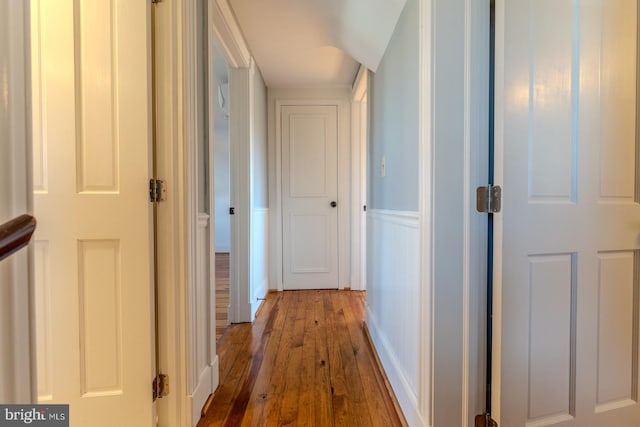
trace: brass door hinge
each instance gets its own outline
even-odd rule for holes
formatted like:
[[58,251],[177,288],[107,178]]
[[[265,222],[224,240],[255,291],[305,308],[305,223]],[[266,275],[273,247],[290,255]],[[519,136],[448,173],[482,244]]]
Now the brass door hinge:
[[498,426],[497,422],[493,419],[491,418],[490,414],[485,413],[483,414],[477,415],[475,418],[475,427],[498,427]]
[[166,200],[166,185],[165,181],[158,179],[150,179],[149,186],[149,195],[151,203],[157,203]]
[[153,401],[159,398],[166,397],[169,393],[169,376],[164,374],[160,373],[154,378],[152,385]]

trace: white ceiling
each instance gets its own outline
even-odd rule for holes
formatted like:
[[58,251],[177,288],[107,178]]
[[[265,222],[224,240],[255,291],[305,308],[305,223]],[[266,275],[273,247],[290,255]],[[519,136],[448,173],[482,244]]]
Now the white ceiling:
[[375,72],[383,55],[406,0],[229,0],[251,51],[268,87],[310,87],[351,86],[360,63]]

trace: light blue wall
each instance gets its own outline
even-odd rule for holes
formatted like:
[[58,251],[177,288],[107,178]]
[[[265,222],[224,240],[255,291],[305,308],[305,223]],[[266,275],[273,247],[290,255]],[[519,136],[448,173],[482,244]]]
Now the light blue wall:
[[[215,231],[215,252],[230,252],[231,246],[231,237],[229,209],[231,203],[230,186],[230,148],[229,119],[221,107],[216,96],[213,103],[214,131],[213,140],[214,148],[214,163],[213,167],[214,177]],[[222,84],[228,83],[228,70],[223,54],[215,43],[213,49],[213,58],[214,66],[212,83],[215,95]],[[225,102],[229,102],[228,94]]]
[[267,90],[259,69],[257,67],[253,77],[253,127],[252,131],[253,145],[252,162],[253,172],[253,208],[264,208],[268,207],[268,186],[267,163]]
[[[420,272],[419,257],[420,237],[418,220],[419,178],[418,170],[419,126],[418,108],[419,94],[419,0],[407,0],[392,37],[377,72],[371,76],[367,101],[369,105],[368,202],[367,237],[367,322],[376,349],[409,424],[421,425],[420,404],[412,400],[420,397],[420,327]],[[386,177],[381,177],[381,158],[386,158]],[[379,210],[404,211],[394,215]]]
[[[433,321],[433,376],[429,379],[433,385],[433,424],[439,426],[473,425],[473,415],[483,411],[484,387],[484,294],[487,272],[487,216],[474,211],[475,187],[487,184],[488,128],[488,78],[489,2],[471,2],[463,0],[433,0],[432,24],[428,30],[432,37],[431,59],[433,78],[430,103],[433,115],[430,129],[431,185],[433,233],[430,237],[433,258],[429,294],[433,299],[434,311],[428,315]],[[370,83],[370,115],[369,206],[374,209],[417,211],[419,182],[418,168],[419,122],[418,109],[419,95],[419,0],[408,0],[382,62]],[[396,324],[399,309],[406,313],[416,308],[412,303],[388,305],[409,287],[424,286],[420,280],[397,280],[401,272],[412,271],[420,278],[420,254],[411,257],[412,241],[395,228],[396,221],[388,219],[389,213],[370,214],[368,221],[367,286],[368,321],[376,347],[383,361],[385,353],[395,354],[395,361],[385,364],[397,396],[403,397],[404,382],[394,380],[393,371],[410,372],[411,364],[402,361],[401,356],[407,351],[415,351],[407,344],[384,345],[393,342],[394,334],[405,333],[408,328]],[[380,158],[386,155],[387,177],[380,178]],[[401,325],[412,324],[420,320],[417,314],[414,319],[406,320]],[[470,330],[465,331],[464,316],[469,318]],[[410,415],[413,408],[405,404],[402,409]],[[469,419],[462,419],[464,405]],[[416,313],[429,308],[420,306]]]
[[[215,252],[230,252],[230,218],[229,214],[230,200],[230,152],[229,133],[228,126],[217,126],[215,130],[214,139],[214,171],[215,219]],[[216,111],[216,113],[222,113],[222,110]]]
[[[418,88],[419,54],[418,0],[408,0],[397,24],[392,38],[376,73],[372,74],[369,96],[370,112],[369,179],[369,207],[375,209],[418,211]],[[381,178],[381,158],[386,157],[386,176]]]

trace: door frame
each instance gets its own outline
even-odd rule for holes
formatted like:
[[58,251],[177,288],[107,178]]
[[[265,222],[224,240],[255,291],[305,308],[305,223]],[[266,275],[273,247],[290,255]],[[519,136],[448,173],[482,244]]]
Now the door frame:
[[368,137],[368,90],[369,70],[361,64],[351,92],[351,112],[352,116],[351,127],[351,193],[352,197],[351,234],[351,277],[350,284],[352,290],[366,291],[366,213],[362,206],[366,206],[367,194],[367,169]]
[[349,246],[350,234],[349,230],[351,226],[349,217],[351,204],[350,189],[350,166],[351,118],[349,100],[350,90],[338,88],[317,90],[307,89],[290,89],[270,90],[268,95],[269,109],[269,117],[268,122],[270,143],[268,148],[269,154],[269,164],[276,166],[269,169],[269,176],[270,186],[269,193],[270,211],[274,212],[270,219],[271,250],[270,263],[270,282],[275,284],[278,291],[284,290],[283,275],[283,264],[282,159],[281,125],[282,107],[287,106],[316,106],[320,105],[333,106],[337,107],[338,141],[338,240],[338,290],[349,286],[350,253]]
[[[235,209],[235,213],[230,220],[231,261],[230,268],[230,301],[228,317],[231,323],[252,322],[252,312],[250,300],[250,235],[252,215],[251,166],[252,141],[250,133],[252,128],[252,78],[255,66],[249,50],[228,0],[209,0],[209,15],[208,22],[210,47],[214,43],[219,47],[229,68],[229,95],[231,108],[229,126],[230,160],[230,194],[231,204]],[[213,111],[213,103],[218,102],[211,91],[210,96],[210,111]],[[213,70],[213,56],[209,55],[209,69]],[[210,129],[213,129],[213,118],[210,114]]]
[[[503,231],[503,214],[494,215],[493,224],[493,329],[491,348],[492,346],[492,376],[491,405],[493,418],[499,421],[501,414],[501,390],[499,386],[501,382],[502,326],[502,285]],[[494,178],[495,184],[504,187],[504,105],[502,101],[504,97],[504,39],[505,23],[504,16],[505,0],[495,0],[495,58],[494,97]]]
[[[194,136],[197,130],[197,87],[196,83],[197,25],[196,0],[177,0],[173,2],[160,2],[157,6],[157,104],[157,134],[158,176],[167,181],[168,192],[167,200],[159,204],[161,214],[158,225],[163,232],[158,237],[159,293],[160,324],[159,328],[161,369],[170,376],[171,390],[170,395],[158,400],[157,411],[160,425],[190,427],[195,420],[191,419],[192,406],[188,388],[189,362],[188,345],[190,314],[187,289],[197,278],[196,250],[197,224],[197,140]],[[207,0],[208,46],[215,39],[230,66],[238,68],[249,68],[251,57],[227,0]],[[214,370],[214,388],[218,383],[218,356],[213,340],[212,351]],[[210,84],[207,96],[210,107],[216,102],[215,92]],[[210,271],[213,278],[216,265],[212,262]],[[211,209],[210,225],[216,220]],[[231,92],[231,103],[235,101],[236,93]],[[249,212],[246,208],[236,204],[236,208]],[[210,130],[213,124],[210,116],[208,125]],[[215,329],[215,318],[210,326]],[[247,296],[249,283],[245,283]],[[209,238],[214,241],[213,231]],[[212,54],[207,60],[212,62]]]
[[[485,398],[484,369],[485,330],[484,325],[486,306],[487,236],[486,215],[475,211],[475,189],[488,183],[488,118],[486,114],[488,102],[489,48],[489,0],[449,2],[445,0],[427,0],[420,3],[419,88],[419,174],[420,257],[421,303],[426,309],[420,311],[421,335],[421,395],[427,400],[418,402],[419,413],[424,414],[426,425],[474,425],[474,416],[482,413]],[[451,221],[456,221],[456,227],[450,227]]]

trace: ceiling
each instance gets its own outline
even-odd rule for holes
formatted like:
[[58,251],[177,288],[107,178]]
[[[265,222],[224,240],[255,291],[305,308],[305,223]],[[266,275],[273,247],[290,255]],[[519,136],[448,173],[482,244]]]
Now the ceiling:
[[375,72],[383,55],[406,0],[229,0],[254,58],[269,88],[351,86],[360,63]]

